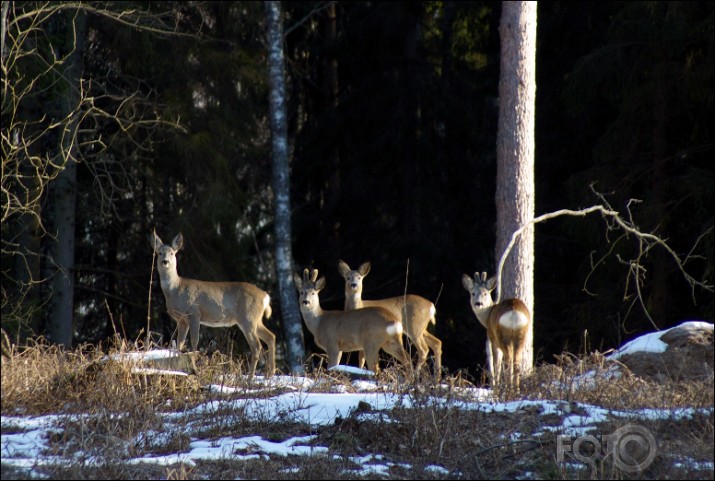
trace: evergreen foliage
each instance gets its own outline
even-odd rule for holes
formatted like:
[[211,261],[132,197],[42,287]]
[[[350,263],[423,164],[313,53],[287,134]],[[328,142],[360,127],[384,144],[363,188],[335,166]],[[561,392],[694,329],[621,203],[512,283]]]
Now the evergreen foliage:
[[[343,308],[342,282],[337,270],[338,258],[355,265],[368,260],[374,265],[363,295],[368,300],[414,292],[437,303],[436,335],[444,342],[443,366],[479,377],[486,333],[475,321],[460,282],[462,273],[494,269],[495,216],[494,199],[500,2],[447,2],[336,2],[336,36],[326,34],[326,2],[286,2],[284,6],[293,218],[293,253],[298,271],[311,266],[326,274],[328,283],[321,299],[326,309]],[[180,275],[207,280],[247,280],[275,294],[267,68],[264,16],[261,2],[132,2],[106,4],[107,14],[89,9],[82,85],[92,102],[84,104],[79,149],[76,227],[75,342],[98,342],[117,332],[134,340],[145,330],[153,254],[146,240],[152,229],[165,238],[184,233]],[[642,230],[658,234],[683,256],[692,250],[687,268],[698,280],[713,280],[713,119],[714,9],[712,2],[541,2],[537,16],[536,214],[597,203],[588,186],[592,183],[624,215],[630,198],[643,201],[630,207]],[[633,283],[618,256],[626,259],[636,240],[610,238],[599,218],[551,220],[536,228],[535,303],[535,361],[550,360],[565,347],[582,349],[586,329],[590,348],[605,350],[651,325],[634,300]],[[691,289],[671,260],[653,250],[644,261],[644,300],[660,329],[687,319],[713,320],[713,292]],[[3,81],[18,88],[37,78],[19,112],[29,121],[27,135],[50,123],[61,101],[41,60],[67,33],[62,21],[36,23],[32,41],[41,55],[22,56],[3,73]],[[22,276],[16,248],[22,216],[4,215],[2,227],[3,327],[13,339],[28,335],[18,327],[18,318],[37,334],[46,333],[47,320],[38,321],[50,293],[33,284],[33,297],[18,283]],[[3,193],[16,190],[22,171],[10,169],[12,91],[2,91]],[[174,329],[154,274],[150,314],[152,326],[167,342]],[[213,331],[222,352],[245,353],[240,331]],[[45,167],[58,141],[52,131],[36,147]],[[145,15],[135,22],[117,22],[117,13],[130,7]],[[41,2],[12,2],[8,21]],[[274,315],[266,325],[281,338],[280,316]],[[337,68],[337,95],[330,91],[330,66]],[[41,220],[48,220],[47,192],[42,193]],[[51,268],[39,245],[32,255]],[[10,33],[30,26],[8,23]],[[34,234],[41,240],[51,234],[38,229]],[[591,274],[592,261],[606,256]],[[3,211],[13,206],[3,195]]]

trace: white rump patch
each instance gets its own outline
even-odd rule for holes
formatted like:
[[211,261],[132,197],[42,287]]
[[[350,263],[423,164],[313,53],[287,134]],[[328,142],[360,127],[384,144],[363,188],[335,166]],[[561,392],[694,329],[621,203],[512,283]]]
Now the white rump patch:
[[499,319],[499,323],[502,327],[514,330],[522,329],[527,325],[529,321],[526,315],[519,311],[512,310],[503,314]]
[[266,295],[263,301],[263,303],[264,309],[269,306],[270,302],[270,296],[268,295]]
[[387,327],[387,333],[390,335],[398,334],[402,334],[403,330],[403,328],[402,323],[397,322]]
[[434,317],[436,314],[436,309],[433,303],[430,307],[430,317]]

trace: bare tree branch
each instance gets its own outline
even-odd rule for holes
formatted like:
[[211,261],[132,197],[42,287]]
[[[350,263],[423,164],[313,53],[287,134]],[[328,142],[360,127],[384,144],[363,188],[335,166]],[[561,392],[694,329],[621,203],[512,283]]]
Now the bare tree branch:
[[632,236],[638,241],[638,251],[634,259],[623,259],[617,254],[617,260],[629,268],[624,299],[627,300],[628,287],[631,282],[636,293],[636,301],[640,304],[645,314],[655,329],[660,330],[649,314],[643,299],[641,288],[645,277],[646,271],[641,262],[642,258],[655,247],[663,248],[673,260],[677,267],[691,287],[691,292],[695,303],[695,291],[697,287],[713,293],[713,284],[697,280],[686,271],[685,265],[688,261],[701,257],[691,254],[704,237],[713,231],[713,226],[698,237],[690,251],[684,258],[679,255],[668,245],[667,241],[652,233],[642,232],[635,222],[630,207],[632,203],[641,202],[632,198],[627,205],[627,219],[623,218],[620,213],[612,208],[603,195],[595,190],[593,184],[589,187],[595,195],[601,200],[601,204],[578,210],[564,209],[542,215],[537,217],[514,232],[498,263],[497,274],[497,303],[501,297],[501,275],[506,260],[516,241],[523,232],[532,225],[563,216],[584,217],[592,213],[600,212],[607,225],[607,232],[618,231],[623,234],[612,243],[612,249],[594,263],[592,258],[590,276],[596,267],[612,254],[617,243]]
[[[136,157],[152,150],[152,139],[161,131],[183,131],[180,121],[162,118],[153,90],[136,79],[123,79],[124,85],[116,85],[110,77],[75,80],[68,78],[68,66],[84,38],[79,38],[72,19],[81,13],[102,17],[126,27],[160,36],[196,37],[181,31],[184,14],[180,8],[172,7],[159,11],[152,5],[138,9],[118,2],[2,2],[2,49],[0,63],[2,92],[0,142],[2,154],[2,181],[0,188],[3,230],[2,258],[12,260],[3,269],[2,301],[3,321],[8,313],[13,320],[21,322],[27,317],[27,293],[54,276],[51,271],[39,273],[40,264],[57,269],[50,258],[41,251],[39,238],[55,237],[45,224],[42,205],[51,186],[68,165],[81,162],[92,174],[92,184],[103,215],[118,215],[116,205],[131,188],[135,173],[123,152]],[[62,25],[65,36],[47,33]],[[70,98],[74,105],[58,107]],[[67,89],[72,89],[72,95],[67,95]]]

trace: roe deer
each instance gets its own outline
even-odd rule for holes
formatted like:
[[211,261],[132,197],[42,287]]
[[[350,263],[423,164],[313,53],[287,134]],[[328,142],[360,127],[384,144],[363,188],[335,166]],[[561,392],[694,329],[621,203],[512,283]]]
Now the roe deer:
[[471,295],[470,305],[479,322],[486,327],[488,339],[487,356],[490,373],[494,387],[499,385],[503,358],[505,354],[509,375],[508,383],[518,389],[520,381],[520,373],[521,359],[525,347],[526,335],[531,323],[531,316],[526,305],[520,299],[506,299],[495,305],[491,295],[496,285],[496,278],[487,279],[487,272],[482,272],[481,279],[477,271],[473,279],[465,273],[462,278],[462,283],[464,287]]
[[305,269],[302,277],[297,273],[292,277],[299,294],[300,309],[306,325],[314,337],[316,344],[328,353],[328,368],[338,366],[342,352],[364,351],[368,368],[378,373],[379,350],[382,349],[406,365],[409,359],[402,343],[403,328],[399,318],[386,309],[374,307],[351,311],[325,311],[321,308],[318,294],[325,287],[325,277],[318,278],[318,271]]
[[156,233],[151,233],[150,242],[158,258],[158,268],[162,289],[165,296],[168,313],[178,324],[178,347],[182,350],[187,334],[190,330],[192,350],[196,351],[199,338],[199,328],[201,324],[212,327],[224,327],[238,325],[248,341],[251,352],[249,378],[253,378],[262,348],[260,340],[266,343],[268,350],[266,373],[267,377],[272,376],[275,370],[275,335],[263,323],[263,317],[269,319],[272,313],[269,294],[252,284],[243,282],[212,282],[183,278],[178,275],[176,253],[183,247],[183,238],[181,232],[174,238],[171,245],[165,245]]
[[[395,315],[402,321],[405,333],[414,345],[418,356],[416,370],[419,371],[426,361],[429,349],[433,350],[435,362],[435,377],[439,379],[441,372],[442,342],[428,331],[427,327],[429,323],[436,324],[436,309],[433,303],[422,297],[412,294],[378,300],[362,300],[363,279],[370,271],[371,265],[369,261],[361,264],[357,270],[352,270],[348,264],[340,260],[337,268],[345,281],[345,311],[367,307],[381,307],[387,309]],[[359,361],[361,365],[363,360],[361,355]]]

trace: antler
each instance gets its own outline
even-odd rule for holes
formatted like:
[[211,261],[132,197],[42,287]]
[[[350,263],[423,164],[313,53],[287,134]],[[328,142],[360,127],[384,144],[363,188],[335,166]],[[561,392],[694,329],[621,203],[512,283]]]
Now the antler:
[[317,269],[313,269],[311,272],[311,277],[310,279],[312,283],[315,283],[318,277],[318,271]]
[[486,283],[487,281],[487,272],[482,272],[481,275],[478,271],[474,273],[474,280],[476,284],[480,284],[482,285]]

